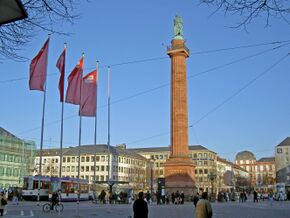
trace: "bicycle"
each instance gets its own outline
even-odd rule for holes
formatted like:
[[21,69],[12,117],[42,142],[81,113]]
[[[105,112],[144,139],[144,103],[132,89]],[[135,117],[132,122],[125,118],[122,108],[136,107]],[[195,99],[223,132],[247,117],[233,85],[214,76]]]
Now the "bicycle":
[[[63,204],[62,203],[58,203],[54,205],[54,210],[57,212],[62,212],[64,208]],[[43,206],[43,212],[47,213],[47,212],[51,211],[52,203],[45,203]]]

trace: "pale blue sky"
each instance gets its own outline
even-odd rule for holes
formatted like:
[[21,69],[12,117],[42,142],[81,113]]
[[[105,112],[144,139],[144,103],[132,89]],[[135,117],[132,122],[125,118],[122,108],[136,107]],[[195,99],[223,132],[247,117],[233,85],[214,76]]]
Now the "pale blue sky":
[[[111,105],[111,144],[127,143],[127,147],[143,147],[166,146],[170,144],[170,109],[170,91],[169,86],[148,91],[170,82],[170,59],[166,57],[166,46],[170,44],[173,34],[173,18],[177,14],[183,17],[184,37],[192,55],[187,60],[187,75],[191,76],[203,72],[207,73],[188,79],[188,101],[189,125],[196,124],[189,131],[189,143],[202,145],[216,152],[225,158],[233,160],[237,152],[247,149],[253,151],[258,157],[274,155],[274,147],[290,134],[289,56],[284,60],[226,103],[197,123],[195,122],[214,109],[260,74],[264,72],[289,52],[290,45],[270,51],[270,49],[280,44],[259,46],[202,54],[193,54],[195,52],[242,46],[290,39],[290,27],[281,20],[271,20],[271,27],[265,28],[265,22],[260,19],[248,26],[248,33],[243,29],[234,29],[226,27],[235,24],[237,17],[225,17],[221,11],[210,17],[213,10],[189,0],[177,1],[154,0],[140,1],[126,0],[122,1],[102,0],[89,3],[85,2],[77,8],[81,16],[73,26],[65,24],[59,28],[74,33],[70,36],[52,35],[49,51],[49,60],[47,86],[47,98],[44,135],[44,148],[59,147],[60,131],[60,121],[61,106],[59,102],[58,87],[59,74],[55,64],[63,48],[63,43],[68,42],[67,57],[67,76],[80,58],[82,52],[85,52],[85,74],[95,67],[96,60],[100,60],[100,70],[98,104],[98,143],[107,143],[107,69],[103,66],[111,64],[111,98],[112,102],[144,92],[146,93]],[[39,145],[42,110],[42,92],[28,90],[29,62],[22,63],[6,60],[0,66],[1,120],[0,125],[18,137],[33,140]],[[65,104],[64,146],[74,146],[78,144],[78,133],[79,123],[77,106]],[[21,54],[32,59],[40,49],[47,37],[46,33],[38,33],[29,46],[24,49]],[[92,144],[94,136],[94,118],[83,118],[82,144]],[[266,53],[208,72],[208,70],[269,49]],[[159,60],[114,66],[115,64],[151,58],[164,58]]]

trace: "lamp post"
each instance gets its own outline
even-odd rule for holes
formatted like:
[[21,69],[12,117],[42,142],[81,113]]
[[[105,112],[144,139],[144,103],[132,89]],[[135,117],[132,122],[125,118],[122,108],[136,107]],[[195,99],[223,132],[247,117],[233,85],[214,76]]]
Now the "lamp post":
[[211,201],[215,201],[215,197],[213,191],[214,181],[215,181],[217,176],[216,173],[212,172],[211,171],[209,175],[208,173],[208,179],[210,180],[211,184],[211,192],[210,199]]
[[150,162],[150,187],[151,197],[153,193],[153,173],[154,159],[151,159]]

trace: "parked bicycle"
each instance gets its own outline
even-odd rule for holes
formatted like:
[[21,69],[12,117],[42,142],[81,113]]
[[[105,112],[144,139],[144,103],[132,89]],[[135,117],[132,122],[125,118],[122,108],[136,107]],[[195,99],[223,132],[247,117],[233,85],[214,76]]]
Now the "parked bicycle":
[[[63,204],[62,203],[59,203],[55,204],[53,209],[57,212],[62,212],[64,208]],[[43,206],[43,212],[47,212],[46,213],[50,211],[51,211],[52,205],[52,203],[45,203]]]

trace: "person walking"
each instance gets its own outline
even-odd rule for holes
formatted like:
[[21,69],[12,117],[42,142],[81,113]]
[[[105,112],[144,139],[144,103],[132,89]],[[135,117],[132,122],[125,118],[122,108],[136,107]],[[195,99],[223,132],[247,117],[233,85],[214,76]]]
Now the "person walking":
[[172,204],[176,203],[175,202],[175,194],[176,193],[172,192],[171,197]]
[[194,194],[193,201],[193,203],[196,208],[196,206],[200,198],[198,191],[195,196]]
[[1,192],[0,195],[0,216],[3,216],[4,211],[5,207],[6,203],[7,205],[7,200],[5,196],[4,197],[4,192]]
[[253,199],[254,203],[257,202],[258,202],[258,194],[256,190],[254,190],[253,195]]
[[151,196],[148,190],[147,193],[145,195],[146,200],[148,204],[152,203],[150,202],[151,200]]
[[138,199],[134,202],[133,206],[134,218],[148,218],[148,205],[144,199],[144,194],[143,192],[139,192],[138,197]]
[[180,196],[181,200],[181,204],[184,204],[184,200],[185,196],[182,190]]
[[201,196],[201,199],[197,202],[196,211],[196,218],[211,218],[212,216],[212,208],[210,202],[208,200],[208,196],[207,192],[203,192]]
[[268,195],[269,200],[270,204],[271,207],[273,203],[273,194],[271,190],[270,193]]

